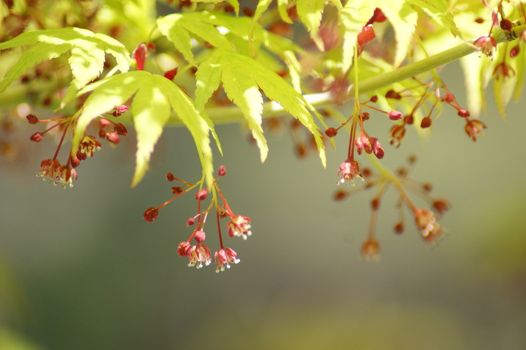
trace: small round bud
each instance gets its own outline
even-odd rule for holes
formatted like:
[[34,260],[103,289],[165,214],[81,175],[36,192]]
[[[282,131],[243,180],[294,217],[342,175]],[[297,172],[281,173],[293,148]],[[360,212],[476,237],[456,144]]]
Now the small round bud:
[[28,114],[26,117],[26,118],[30,125],[31,124],[35,124],[39,122],[39,118],[36,116],[32,114]]
[[112,115],[116,117],[118,117],[124,113],[129,109],[127,105],[120,105],[115,107],[113,112]]
[[207,198],[208,192],[206,189],[202,189],[197,192],[195,197],[197,201],[205,200]]
[[389,119],[394,120],[392,121],[399,120],[402,118],[402,114],[401,112],[396,110],[391,110],[393,111],[389,111],[388,114]]
[[344,190],[339,190],[334,193],[333,198],[335,201],[339,201],[343,200],[348,197],[349,194],[350,193]]
[[414,116],[412,115],[406,115],[404,118],[404,122],[405,124],[409,124],[409,125],[413,124],[414,120]]
[[44,135],[43,134],[39,132],[35,132],[32,136],[31,134],[30,140],[34,142],[38,142],[42,141]]
[[187,226],[191,226],[195,224],[195,217],[191,217],[186,220],[186,224]]
[[502,19],[500,22],[500,26],[502,30],[509,31],[511,30],[513,26],[511,21],[507,19]]
[[184,192],[183,188],[179,186],[175,186],[171,188],[172,195],[173,194],[179,194],[183,192]]
[[455,95],[450,92],[447,92],[443,100],[447,103],[451,103],[455,101]]
[[221,177],[226,176],[227,172],[226,167],[224,165],[220,165],[218,169],[218,173],[217,173],[219,177]]
[[420,123],[421,128],[428,128],[432,125],[432,121],[431,117],[427,116],[429,117],[424,117],[421,121],[421,125]]
[[390,91],[389,89],[385,95],[385,96],[387,99],[391,99],[400,100],[402,97],[399,93],[391,89]]
[[378,96],[376,95],[374,95],[370,97],[370,102],[376,103],[378,100]]
[[114,144],[118,144],[120,143],[120,139],[119,135],[115,130],[114,132],[106,133],[106,135],[105,136],[107,141]]
[[75,168],[79,166],[81,161],[77,156],[70,156],[70,163],[73,169],[74,168]]
[[395,233],[398,234],[402,234],[404,231],[404,226],[403,222],[399,222],[395,224],[393,228]]
[[378,198],[374,198],[373,200],[372,198],[370,205],[371,205],[371,209],[374,210],[378,210],[380,205],[380,199]]
[[427,192],[431,192],[433,188],[431,183],[424,183],[422,186],[423,190]]
[[194,235],[194,239],[195,239],[197,243],[201,243],[205,241],[206,237],[206,235],[204,231],[202,230],[197,230]]
[[330,127],[329,128],[325,130],[325,132],[326,136],[331,138],[336,136],[338,132],[338,130],[336,128]]
[[152,222],[156,220],[158,216],[159,212],[158,208],[150,207],[152,208],[148,208],[144,213],[144,220],[148,222]]
[[175,177],[173,173],[171,172],[167,172],[165,176],[167,181],[170,182],[171,182],[175,181]]
[[432,205],[435,210],[440,214],[442,214],[447,211],[450,207],[450,205],[446,200],[442,199],[436,199],[438,200],[434,200]]
[[458,116],[465,118],[469,117],[470,115],[469,111],[465,109],[459,109],[458,112]]

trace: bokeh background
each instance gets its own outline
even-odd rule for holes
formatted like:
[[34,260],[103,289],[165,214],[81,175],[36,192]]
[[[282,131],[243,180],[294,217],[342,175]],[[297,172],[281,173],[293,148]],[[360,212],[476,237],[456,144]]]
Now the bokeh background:
[[[378,230],[383,252],[379,263],[364,263],[358,251],[367,231],[369,195],[359,195],[343,203],[335,203],[331,196],[336,187],[336,169],[346,148],[345,137],[337,140],[337,148],[329,151],[328,169],[323,169],[314,155],[302,161],[295,157],[292,143],[285,132],[269,135],[271,150],[267,164],[259,164],[256,148],[246,142],[246,131],[236,125],[218,127],[226,157],[217,161],[226,165],[230,174],[222,180],[222,188],[236,210],[254,219],[254,235],[247,241],[235,240],[228,243],[239,252],[242,262],[226,273],[216,274],[212,268],[197,271],[186,266],[186,261],[176,255],[177,243],[189,234],[184,222],[195,210],[192,198],[184,198],[164,209],[156,223],[148,224],[142,218],[143,210],[168,198],[170,186],[163,178],[168,169],[184,178],[195,179],[200,172],[191,138],[184,130],[167,130],[155,154],[150,173],[137,189],[129,189],[133,163],[133,137],[115,149],[107,148],[81,167],[78,185],[72,190],[63,190],[41,182],[35,175],[40,159],[53,151],[31,144],[25,146],[24,164],[2,162],[0,172],[0,349],[100,350],[191,349],[526,349],[526,118],[524,101],[510,106],[506,120],[499,118],[491,103],[483,118],[489,128],[475,145],[463,132],[463,122],[450,110],[434,123],[432,138],[421,139],[412,132],[398,151],[387,145],[387,125],[378,124],[375,131],[386,146],[385,163],[393,167],[404,163],[409,153],[419,156],[413,177],[433,182],[435,194],[449,199],[454,207],[442,220],[448,235],[436,245],[424,244],[411,224],[403,235],[397,237],[391,230],[396,219],[393,198],[389,196],[383,203]],[[443,71],[443,76],[457,96],[464,95],[460,68],[453,64]]]

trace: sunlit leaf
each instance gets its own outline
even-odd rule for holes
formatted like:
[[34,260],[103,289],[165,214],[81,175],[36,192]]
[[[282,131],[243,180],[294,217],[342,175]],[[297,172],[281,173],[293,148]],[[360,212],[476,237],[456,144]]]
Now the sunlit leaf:
[[0,43],[0,50],[22,47],[31,47],[25,50],[21,58],[9,71],[0,83],[0,93],[28,69],[42,61],[59,57],[70,50],[71,54],[69,61],[72,73],[74,77],[73,84],[76,89],[80,89],[88,83],[101,75],[103,69],[105,54],[110,54],[116,59],[119,71],[124,72],[129,69],[130,62],[129,53],[123,45],[111,37],[101,34],[96,34],[88,30],[77,28],[63,28],[26,32],[8,41]]

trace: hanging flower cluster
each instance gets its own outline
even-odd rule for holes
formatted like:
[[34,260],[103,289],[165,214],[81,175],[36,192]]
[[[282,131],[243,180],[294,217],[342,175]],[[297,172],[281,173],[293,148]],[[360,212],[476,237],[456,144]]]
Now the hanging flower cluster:
[[[158,218],[160,209],[165,207],[184,194],[194,191],[197,204],[196,214],[186,220],[186,226],[193,228],[187,239],[179,243],[177,250],[178,255],[188,258],[188,266],[199,269],[208,266],[214,261],[216,272],[221,272],[240,262],[236,251],[225,244],[222,225],[223,220],[227,221],[226,225],[228,236],[232,238],[238,237],[245,240],[252,235],[251,224],[251,218],[234,212],[219,186],[216,179],[210,189],[203,188],[203,180],[193,183],[187,181],[177,177],[170,172],[166,174],[167,181],[180,184],[171,188],[172,197],[158,206],[148,208],[144,213],[144,219],[148,222],[153,222]],[[218,240],[218,248],[212,253],[207,244],[207,235],[205,231],[205,225],[210,214],[215,216]],[[217,173],[217,178],[225,176],[227,172],[225,166],[220,166]],[[207,199],[210,199],[208,205],[204,204]]]

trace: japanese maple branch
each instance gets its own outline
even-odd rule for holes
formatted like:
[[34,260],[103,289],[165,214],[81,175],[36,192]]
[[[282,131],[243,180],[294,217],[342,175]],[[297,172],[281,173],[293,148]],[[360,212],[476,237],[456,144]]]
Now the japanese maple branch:
[[[370,93],[378,89],[410,78],[457,60],[476,51],[477,47],[469,42],[464,42],[447,50],[431,56],[422,60],[404,66],[396,69],[390,72],[380,74],[374,77],[361,81],[359,85],[360,94],[365,94]],[[241,110],[235,106],[230,106],[226,107],[212,107],[207,109],[208,116],[213,120],[215,124],[220,124],[236,122],[241,120],[243,116]],[[505,32],[500,30],[495,33],[495,39],[497,43],[500,43],[513,40],[526,30],[526,24],[517,25],[509,32]],[[314,106],[321,107],[326,104],[334,104],[333,99],[329,92],[303,95],[305,99]],[[274,102],[266,102],[263,107],[263,113],[264,117],[270,117],[280,115],[284,113],[283,108],[278,104]],[[352,99],[353,91],[352,87],[348,94],[348,99]],[[180,122],[176,119],[175,123]]]

